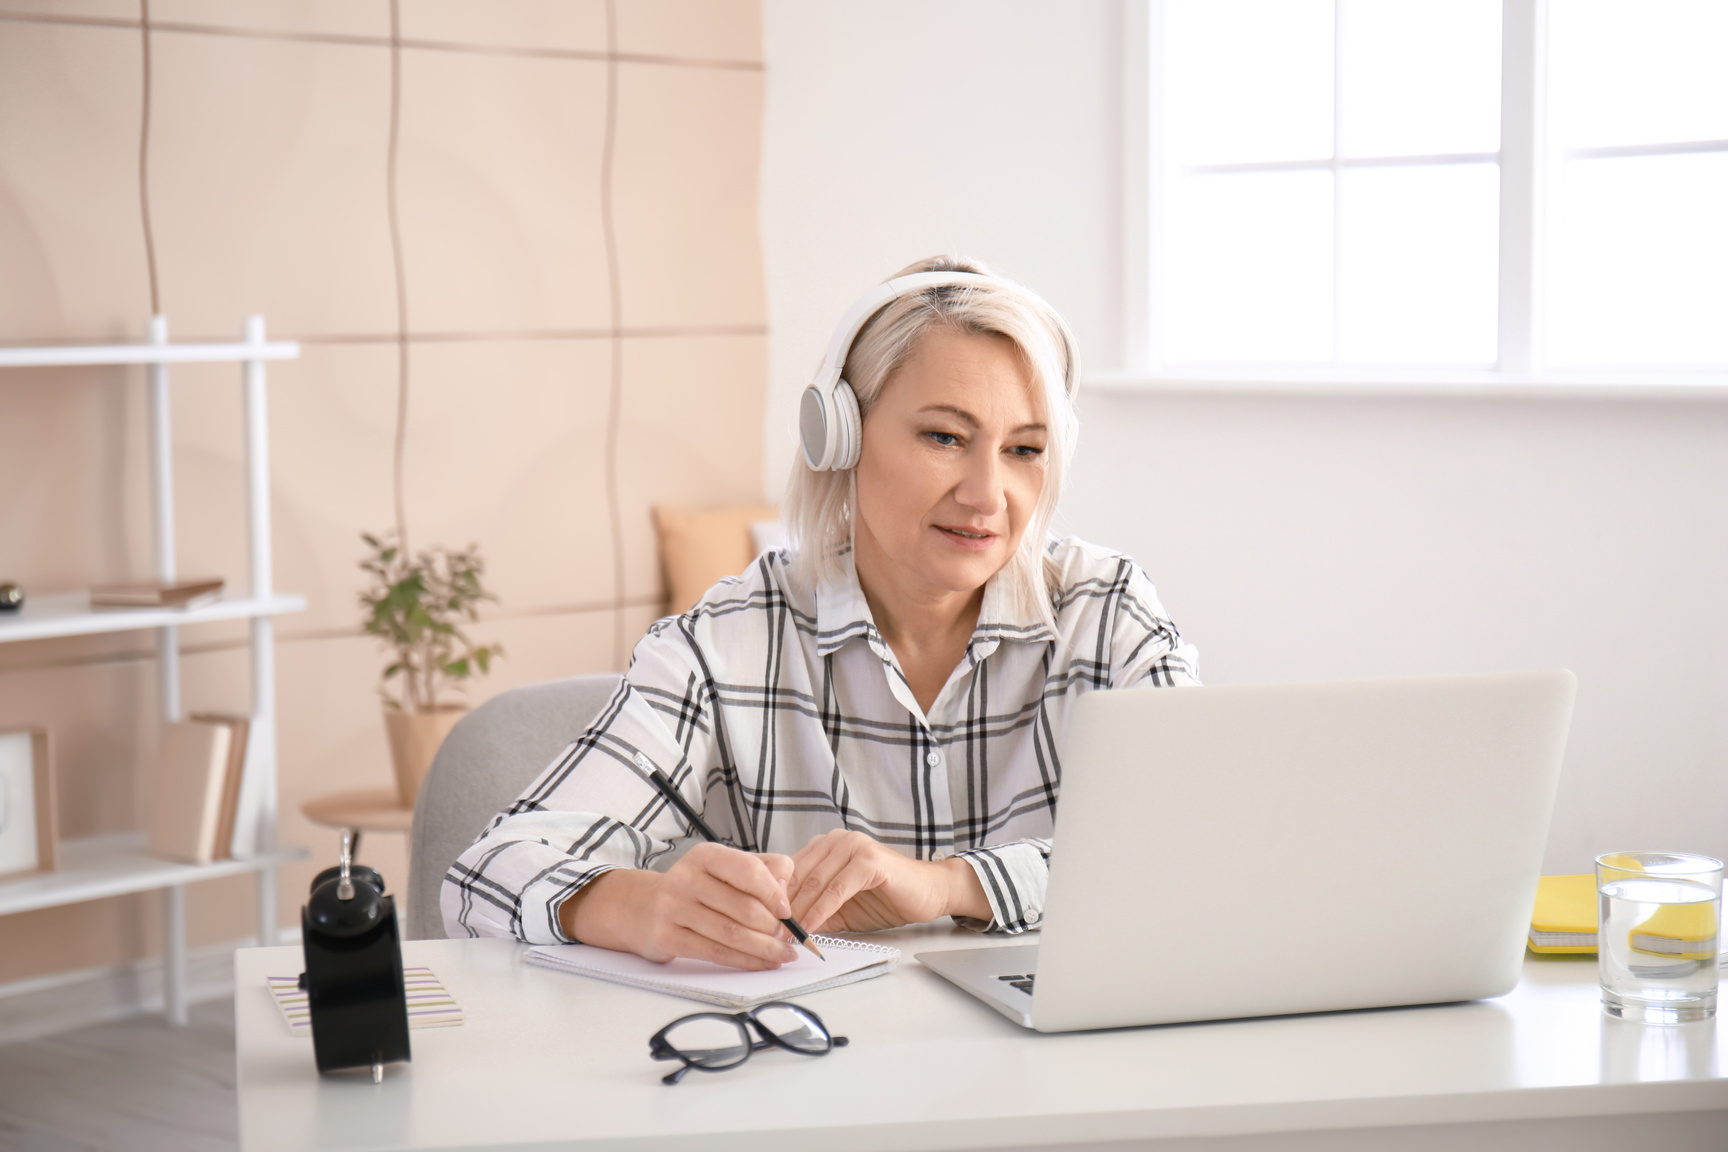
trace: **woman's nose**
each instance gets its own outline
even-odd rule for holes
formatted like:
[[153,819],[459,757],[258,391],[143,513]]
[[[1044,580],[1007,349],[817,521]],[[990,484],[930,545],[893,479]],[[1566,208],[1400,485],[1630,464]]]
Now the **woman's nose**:
[[1006,502],[1000,467],[993,453],[980,453],[968,461],[967,472],[953,493],[960,504],[987,516],[999,515],[1005,508]]

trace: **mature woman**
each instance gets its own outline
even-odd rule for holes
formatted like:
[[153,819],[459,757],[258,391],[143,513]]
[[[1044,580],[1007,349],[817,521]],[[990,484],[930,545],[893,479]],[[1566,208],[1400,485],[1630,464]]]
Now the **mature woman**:
[[[1195,653],[1164,615],[1149,579],[1131,559],[1078,541],[1045,539],[1075,438],[1076,353],[1066,323],[1040,298],[968,261],[939,256],[898,273],[957,272],[886,289],[888,299],[834,357],[856,402],[862,444],[823,439],[823,420],[844,419],[844,396],[805,401],[805,456],[796,463],[785,505],[794,548],[761,555],[747,574],[718,583],[691,612],[657,622],[637,646],[627,676],[600,716],[452,866],[441,899],[450,935],[510,935],[535,943],[581,941],[661,960],[683,955],[758,970],[793,958],[780,918],[795,915],[808,930],[867,931],[950,916],[975,928],[1017,933],[1040,923],[1067,714],[1078,695],[1095,689],[1194,684]],[[645,779],[644,766],[660,768],[729,844],[690,843],[692,830]]]

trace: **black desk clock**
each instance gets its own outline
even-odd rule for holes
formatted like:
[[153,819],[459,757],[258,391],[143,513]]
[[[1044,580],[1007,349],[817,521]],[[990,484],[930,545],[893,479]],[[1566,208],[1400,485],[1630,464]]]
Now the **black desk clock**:
[[344,831],[339,865],[317,875],[302,914],[305,971],[300,981],[308,996],[316,1066],[321,1073],[370,1067],[374,1082],[381,1082],[385,1064],[411,1060],[400,936],[394,902],[377,870],[354,864],[351,834]]

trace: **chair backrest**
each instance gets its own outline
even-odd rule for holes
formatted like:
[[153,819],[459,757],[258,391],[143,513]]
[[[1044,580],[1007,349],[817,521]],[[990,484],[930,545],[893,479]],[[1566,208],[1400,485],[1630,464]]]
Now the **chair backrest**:
[[497,814],[515,800],[564,747],[584,731],[610,699],[622,678],[616,673],[573,678],[513,689],[490,699],[460,721],[441,746],[417,796],[411,833],[406,937],[412,940],[445,937],[439,899],[443,878],[451,865]]

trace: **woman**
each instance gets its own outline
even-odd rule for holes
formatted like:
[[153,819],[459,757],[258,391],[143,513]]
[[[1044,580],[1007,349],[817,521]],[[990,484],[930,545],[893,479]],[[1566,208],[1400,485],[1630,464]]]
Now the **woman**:
[[[772,968],[794,956],[780,919],[793,915],[809,930],[867,931],[950,916],[977,929],[1018,933],[1040,923],[1066,718],[1074,699],[1091,689],[1194,684],[1195,649],[1181,641],[1144,573],[1130,559],[1075,540],[1045,540],[1075,437],[1076,354],[1065,322],[1039,298],[965,260],[939,256],[898,273],[963,273],[889,299],[836,354],[862,419],[855,466],[824,471],[820,413],[788,486],[787,513],[794,549],[763,554],[744,576],[721,581],[689,613],[657,622],[636,648],[626,679],[600,716],[452,866],[441,899],[450,935],[510,935],[536,944],[580,941],[661,960],[683,955],[748,969]],[[698,843],[666,867],[692,830],[643,777],[644,765],[661,768],[730,845]]]

